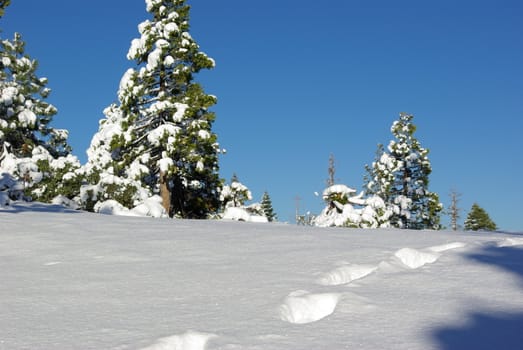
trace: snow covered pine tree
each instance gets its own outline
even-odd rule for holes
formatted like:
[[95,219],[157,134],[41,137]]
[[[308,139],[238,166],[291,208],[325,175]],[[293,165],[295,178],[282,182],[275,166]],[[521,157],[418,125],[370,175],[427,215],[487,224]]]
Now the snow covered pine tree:
[[59,195],[64,195],[71,199],[78,193],[80,185],[80,178],[76,172],[80,166],[78,159],[70,154],[71,148],[67,143],[68,131],[49,127],[53,117],[58,110],[52,105],[44,101],[52,91],[46,87],[48,78],[38,78],[36,72],[38,65],[37,61],[25,54],[25,43],[19,33],[14,33],[14,40],[0,40],[0,173],[7,173],[22,185],[26,196],[34,200],[49,202]]
[[388,207],[394,213],[390,220],[393,227],[413,229],[439,229],[440,223],[440,213],[443,207],[437,194],[428,190],[429,176],[432,171],[428,156],[429,150],[421,147],[420,143],[414,136],[417,127],[412,123],[413,116],[405,113],[400,113],[400,118],[392,124],[391,131],[396,140],[390,141],[387,153],[382,145],[378,145],[378,149],[375,162],[373,162],[372,167],[366,167],[368,173],[365,178],[367,195],[376,195],[382,198]]
[[221,192],[220,199],[223,208],[235,207],[239,208],[243,208],[246,202],[252,200],[252,194],[248,187],[241,183],[237,175],[233,174],[229,185],[224,185]]
[[210,130],[216,116],[207,109],[217,103],[214,96],[205,94],[201,86],[193,81],[193,75],[203,69],[214,68],[215,62],[201,51],[189,33],[189,7],[184,0],[146,0],[146,9],[153,17],[137,26],[142,37],[133,40],[127,58],[136,62],[137,67],[129,69],[122,77],[118,93],[119,105],[112,105],[104,112],[107,118],[101,121],[99,132],[94,137],[88,152],[89,156],[87,171],[92,182],[105,181],[104,185],[97,188],[98,193],[91,200],[114,199],[115,191],[122,195],[121,186],[111,186],[111,182],[124,184],[126,203],[120,203],[129,208],[150,196],[158,193],[161,197],[163,206],[170,217],[205,218],[218,210],[221,181],[218,174],[218,160],[219,146],[216,135]]

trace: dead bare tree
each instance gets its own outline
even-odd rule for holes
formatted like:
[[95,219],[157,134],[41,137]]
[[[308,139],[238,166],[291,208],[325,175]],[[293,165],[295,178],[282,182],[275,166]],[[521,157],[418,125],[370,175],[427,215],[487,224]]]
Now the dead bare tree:
[[459,194],[455,189],[452,189],[450,193],[451,202],[449,207],[448,210],[448,215],[450,216],[451,222],[451,229],[455,232],[458,228],[458,221],[460,217],[460,213],[461,209],[458,206],[461,196],[460,192]]

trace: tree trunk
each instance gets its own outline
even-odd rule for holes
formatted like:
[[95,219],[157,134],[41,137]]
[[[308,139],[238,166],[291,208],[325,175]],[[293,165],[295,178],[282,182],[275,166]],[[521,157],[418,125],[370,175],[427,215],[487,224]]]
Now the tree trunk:
[[187,219],[187,214],[185,206],[185,200],[186,200],[185,196],[183,183],[181,178],[177,175],[175,175],[172,180],[171,202],[172,206],[172,216],[177,215]]
[[171,192],[169,188],[168,180],[167,176],[164,172],[160,172],[160,195],[162,199],[162,204],[167,214],[171,217],[172,217],[171,210]]

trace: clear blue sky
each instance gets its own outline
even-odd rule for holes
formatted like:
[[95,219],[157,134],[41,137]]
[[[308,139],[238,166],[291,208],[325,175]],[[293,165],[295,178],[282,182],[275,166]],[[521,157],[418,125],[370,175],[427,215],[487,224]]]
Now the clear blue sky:
[[[295,213],[295,196],[301,196],[300,211],[320,212],[324,203],[313,194],[323,190],[327,176],[328,158],[332,152],[336,159],[336,177],[340,182],[360,190],[363,183],[364,165],[373,161],[377,144],[391,141],[390,126],[402,111],[413,114],[422,146],[429,148],[433,170],[430,187],[447,207],[451,188],[461,193],[462,222],[474,201],[484,208],[501,229],[523,231],[522,207],[523,187],[523,2],[519,0],[362,1],[340,0],[232,0],[216,1],[191,0],[191,33],[202,49],[218,63],[214,70],[201,72],[197,77],[207,92],[217,96],[215,131],[228,154],[221,159],[221,175],[228,180],[234,172],[251,190],[257,201],[267,189],[281,221],[292,221]],[[85,163],[85,152],[103,114],[102,110],[114,101],[121,76],[133,63],[125,59],[132,38],[138,37],[137,25],[148,17],[143,0],[38,1],[13,0],[0,24],[4,38],[18,30],[27,43],[26,52],[40,62],[39,75],[49,77],[50,100],[59,110],[53,126],[69,129],[74,153]]]

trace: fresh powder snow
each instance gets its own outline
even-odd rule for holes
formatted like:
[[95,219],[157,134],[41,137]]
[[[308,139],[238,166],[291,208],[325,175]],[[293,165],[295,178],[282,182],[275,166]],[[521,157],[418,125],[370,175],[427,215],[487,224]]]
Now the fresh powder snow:
[[0,208],[0,349],[131,349],[135,350],[272,349],[523,349],[523,235],[506,233],[353,229],[308,227],[277,223],[267,224],[221,220],[196,221],[103,215],[70,210],[57,205],[12,202]]

